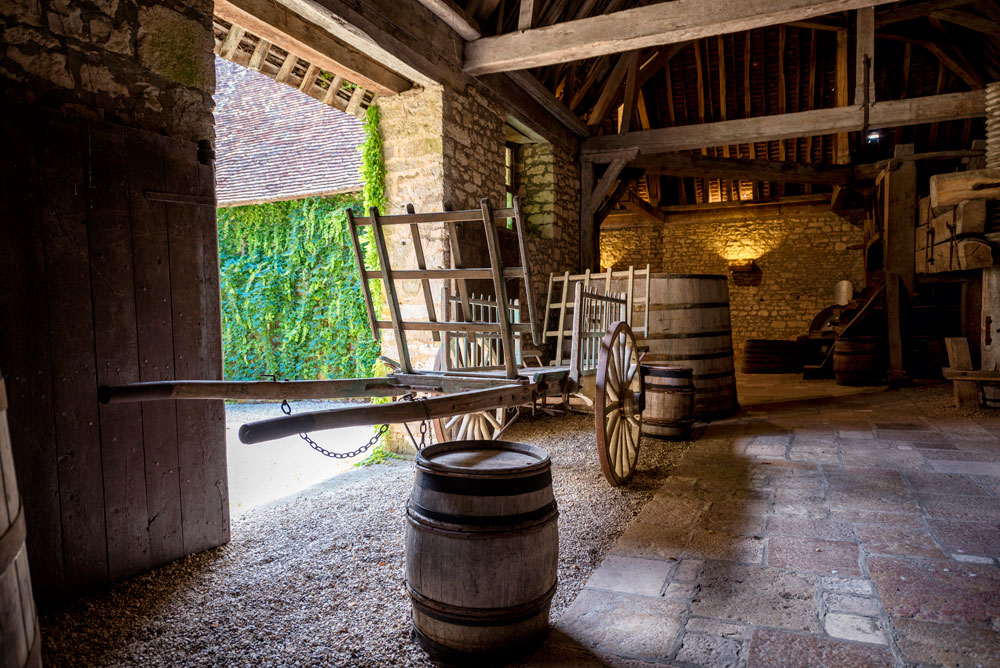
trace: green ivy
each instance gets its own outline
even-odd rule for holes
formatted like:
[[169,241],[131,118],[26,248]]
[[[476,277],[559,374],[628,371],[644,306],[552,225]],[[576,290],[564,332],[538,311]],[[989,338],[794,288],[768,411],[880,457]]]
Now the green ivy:
[[[267,373],[290,379],[342,378],[368,376],[381,350],[378,342],[371,336],[345,215],[349,208],[360,214],[362,206],[355,196],[329,197],[218,209],[225,378],[233,379],[258,379]],[[367,253],[367,239],[361,239]]]

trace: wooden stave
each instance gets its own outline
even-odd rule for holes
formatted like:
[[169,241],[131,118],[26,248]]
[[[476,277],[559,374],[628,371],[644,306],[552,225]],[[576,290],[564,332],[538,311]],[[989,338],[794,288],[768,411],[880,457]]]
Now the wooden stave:
[[[525,475],[512,474],[505,481],[528,489],[504,498],[504,503],[498,505],[493,488],[488,495],[428,493],[416,479],[407,510],[406,545],[406,585],[412,601],[411,619],[418,641],[431,656],[443,660],[462,660],[503,655],[520,656],[530,652],[547,634],[550,601],[555,591],[558,562],[558,513],[552,491],[550,463],[546,454],[544,464]],[[450,484],[466,485],[470,492],[496,478],[480,475],[463,476],[453,471],[431,471]],[[451,566],[448,575],[432,573],[435,566],[444,563]],[[481,585],[485,582],[504,583],[499,593]],[[485,441],[483,449],[496,449],[500,441]],[[525,561],[537,567],[537,571],[519,566]],[[512,554],[524,555],[523,559],[509,559]],[[444,559],[429,557],[434,554],[443,555]],[[451,568],[459,560],[463,567]],[[547,485],[537,489],[547,477]],[[418,471],[429,472],[418,464]]]
[[38,629],[38,619],[31,587],[28,558],[25,543],[24,507],[18,492],[7,415],[7,400],[4,382],[0,376],[0,476],[3,480],[4,492],[2,502],[5,511],[0,513],[0,641],[3,645],[6,665],[41,667],[40,636]]

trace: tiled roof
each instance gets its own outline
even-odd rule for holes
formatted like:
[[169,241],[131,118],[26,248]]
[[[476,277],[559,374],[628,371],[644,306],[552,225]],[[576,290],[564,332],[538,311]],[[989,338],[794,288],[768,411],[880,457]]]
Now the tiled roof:
[[225,206],[302,198],[310,196],[362,190],[362,180],[358,172],[362,156],[355,148],[364,141],[363,123],[355,117],[339,111],[260,73],[216,57],[217,86],[215,96],[217,193],[219,206]]

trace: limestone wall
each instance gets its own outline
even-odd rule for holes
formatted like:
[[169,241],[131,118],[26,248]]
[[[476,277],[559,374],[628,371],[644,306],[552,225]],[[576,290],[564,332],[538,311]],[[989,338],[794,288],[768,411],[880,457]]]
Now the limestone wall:
[[211,96],[215,85],[211,24],[212,0],[138,0],[130,3],[119,0],[8,0],[0,5],[0,75],[5,99],[102,119],[189,140],[214,139]]
[[[862,242],[861,228],[830,212],[827,205],[793,207],[766,206],[671,214],[664,225],[649,225],[634,217],[631,225],[622,225],[609,218],[601,235],[601,260],[603,265],[619,268],[649,264],[654,272],[724,274],[729,276],[729,284],[734,346],[739,358],[748,338],[794,339],[807,331],[812,318],[822,309],[831,304],[834,284],[841,279],[851,280],[857,290],[863,288],[864,274],[860,252],[847,247]],[[753,258],[760,271],[757,285],[747,285],[744,279],[735,282],[727,267],[727,259]]]

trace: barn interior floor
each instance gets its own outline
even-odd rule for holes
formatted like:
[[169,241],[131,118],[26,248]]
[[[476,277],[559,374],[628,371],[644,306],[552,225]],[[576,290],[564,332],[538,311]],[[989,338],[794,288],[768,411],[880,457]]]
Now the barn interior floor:
[[786,377],[742,377],[740,415],[707,425],[682,462],[633,521],[556,625],[531,665],[656,665],[780,668],[786,666],[1000,666],[1000,412],[959,414],[952,406],[950,385],[864,393],[818,384],[844,396],[815,399]]

